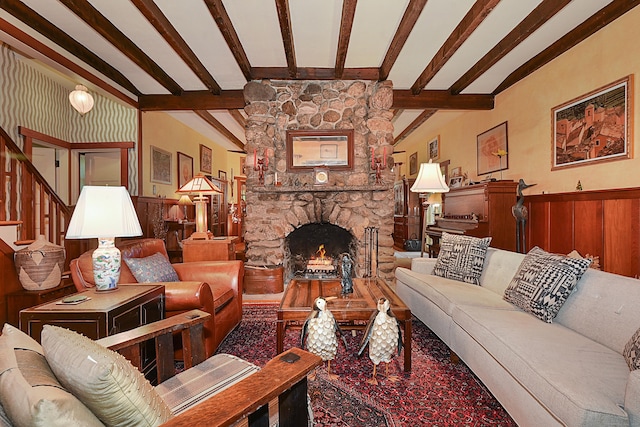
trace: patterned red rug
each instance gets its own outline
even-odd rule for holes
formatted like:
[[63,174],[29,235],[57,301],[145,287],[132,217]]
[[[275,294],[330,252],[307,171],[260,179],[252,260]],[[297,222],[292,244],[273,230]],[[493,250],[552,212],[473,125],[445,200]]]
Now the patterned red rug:
[[[412,357],[412,371],[409,375],[403,372],[403,354],[395,358],[389,365],[389,376],[396,375],[399,381],[394,382],[384,377],[385,368],[382,363],[378,369],[378,385],[372,385],[366,382],[371,377],[373,366],[366,353],[360,359],[356,356],[362,332],[358,332],[356,338],[347,332],[348,351],[341,345],[336,358],[331,365],[331,372],[339,376],[338,380],[331,380],[327,377],[326,366],[317,368],[316,378],[309,381],[309,389],[314,415],[315,427],[430,426],[517,426],[486,388],[463,363],[455,364],[450,363],[448,348],[423,324],[414,317],[413,324]],[[234,354],[260,366],[275,356],[276,326],[276,304],[246,304],[244,308],[242,323],[221,345],[217,352]],[[284,349],[299,345],[300,330],[287,330]]]

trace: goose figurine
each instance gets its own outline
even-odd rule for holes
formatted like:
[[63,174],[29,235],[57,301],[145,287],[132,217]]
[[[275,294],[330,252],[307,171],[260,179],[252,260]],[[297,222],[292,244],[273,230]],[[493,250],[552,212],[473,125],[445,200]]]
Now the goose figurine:
[[314,307],[304,323],[301,334],[301,347],[304,348],[305,344],[308,351],[320,357],[327,362],[327,372],[330,379],[336,379],[338,375],[332,375],[330,371],[330,363],[336,356],[338,345],[338,340],[336,334],[340,335],[346,349],[347,345],[346,340],[341,330],[332,313],[328,310],[326,299],[319,297],[314,300]]
[[400,326],[398,321],[390,310],[390,303],[386,298],[380,297],[377,303],[377,311],[372,314],[362,340],[358,356],[361,356],[368,344],[369,347],[369,356],[374,365],[372,378],[366,382],[377,385],[376,374],[377,365],[381,362],[385,362],[386,366],[386,377],[393,381],[397,380],[397,377],[388,377],[388,364],[394,356],[395,353],[400,354],[402,347],[402,340]]

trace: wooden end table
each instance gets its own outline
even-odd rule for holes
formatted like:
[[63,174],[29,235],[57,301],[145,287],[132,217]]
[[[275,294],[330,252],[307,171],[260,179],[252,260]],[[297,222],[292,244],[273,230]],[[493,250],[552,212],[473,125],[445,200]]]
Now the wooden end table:
[[341,295],[341,285],[339,279],[326,279],[322,280],[308,279],[295,279],[290,282],[286,289],[277,312],[277,354],[282,353],[285,331],[288,326],[295,323],[301,325],[312,310],[313,302],[318,296],[327,297],[337,297],[327,301],[328,308],[339,323],[341,328],[347,330],[364,329],[372,313],[377,310],[377,302],[380,297],[384,297],[390,302],[392,312],[400,322],[403,332],[404,360],[404,372],[411,372],[411,340],[412,328],[411,311],[389,286],[383,280],[375,278],[369,279],[354,278],[353,283],[353,294]]
[[121,285],[114,291],[100,292],[90,289],[76,295],[87,295],[90,299],[77,304],[60,304],[60,299],[20,311],[20,329],[39,342],[43,326],[47,324],[54,325],[70,329],[83,334],[89,338],[95,340],[159,320],[164,319],[164,285],[152,284]]

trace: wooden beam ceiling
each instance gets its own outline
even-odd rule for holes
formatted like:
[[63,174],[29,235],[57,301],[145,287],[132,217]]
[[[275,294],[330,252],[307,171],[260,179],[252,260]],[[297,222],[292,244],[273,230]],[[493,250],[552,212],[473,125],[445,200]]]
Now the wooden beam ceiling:
[[341,22],[336,56],[334,77],[337,79],[342,79],[346,57],[352,29],[356,8],[357,0],[344,0],[343,4]]
[[411,88],[412,94],[418,95],[437,73],[443,68],[446,63],[460,47],[473,33],[500,1],[501,0],[478,0],[471,8],[451,34],[423,71]]
[[244,144],[209,112],[205,110],[194,110],[195,113],[228,139],[235,145],[240,149],[244,149]]
[[211,92],[215,94],[220,94],[221,88],[213,77],[174,27],[154,2],[153,0],[131,0],[131,1],[167,42],[194,73]]
[[147,55],[89,3],[82,0],[58,0],[62,3],[103,37],[157,81],[171,93],[175,95],[179,95],[183,92],[182,88],[160,67]]
[[544,0],[523,20],[493,48],[450,87],[451,94],[459,94],[468,86],[487,71],[501,59],[518,46],[522,42],[567,5],[572,0]]
[[295,53],[295,48],[293,36],[291,19],[288,0],[275,0],[276,6],[285,53],[287,64],[287,69],[289,74],[289,78],[295,78],[297,69]]

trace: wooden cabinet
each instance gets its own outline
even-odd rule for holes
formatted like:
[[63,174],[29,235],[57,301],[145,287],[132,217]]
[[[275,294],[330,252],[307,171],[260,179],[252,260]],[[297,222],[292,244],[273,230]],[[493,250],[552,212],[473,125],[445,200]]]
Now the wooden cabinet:
[[209,209],[209,229],[214,236],[225,236],[227,233],[227,191],[228,181],[211,177],[210,180],[219,187],[222,192],[221,194],[215,194],[208,196],[210,198]]
[[9,323],[17,327],[19,323],[19,312],[24,309],[59,299],[76,292],[75,285],[68,279],[63,279],[63,283],[56,287],[44,290],[27,290],[23,289],[7,295],[7,315]]
[[213,239],[201,240],[190,239],[183,241],[183,262],[208,261],[236,260],[235,249],[235,245],[239,239],[237,236],[228,236],[226,237],[214,237]]
[[410,189],[416,179],[410,179],[404,178],[394,183],[394,225],[393,238],[395,247],[403,248],[405,240],[412,238],[421,239],[421,225],[422,209],[418,193],[411,192]]

